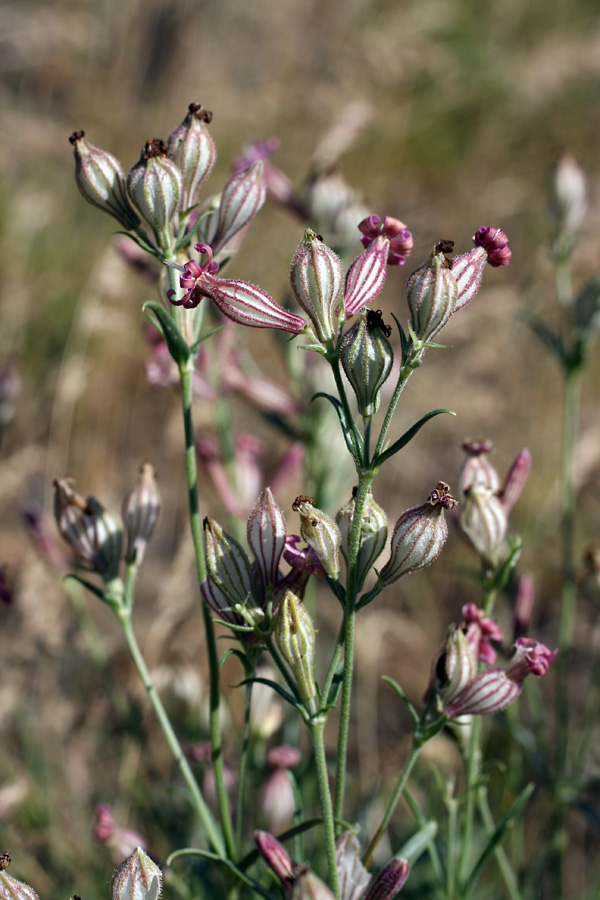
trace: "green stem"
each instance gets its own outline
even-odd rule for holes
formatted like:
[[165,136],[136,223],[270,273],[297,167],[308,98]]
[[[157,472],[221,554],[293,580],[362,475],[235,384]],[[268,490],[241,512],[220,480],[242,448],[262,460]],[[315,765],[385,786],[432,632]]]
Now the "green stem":
[[350,722],[354,656],[354,640],[356,609],[356,603],[358,595],[358,570],[357,563],[360,546],[362,520],[364,508],[373,476],[372,472],[361,472],[355,498],[353,519],[349,545],[348,574],[344,615],[344,660],[342,694],[338,735],[335,798],[335,819],[343,820],[346,780],[348,739]]
[[387,807],[381,822],[364,855],[363,860],[363,864],[368,869],[372,861],[375,850],[385,833],[390,822],[398,802],[404,790],[413,767],[420,751],[422,744],[417,741],[415,737],[411,751],[405,763]]
[[[414,366],[403,365],[400,371],[396,386],[388,407],[374,453],[373,458],[376,458],[383,451],[387,434],[401,394],[407,382],[414,370]],[[422,349],[415,358],[420,359],[424,351]]]
[[481,720],[479,716],[474,716],[472,720],[471,733],[469,741],[466,772],[466,806],[461,837],[461,848],[458,869],[458,880],[461,885],[466,882],[473,843],[473,829],[481,762]]
[[342,404],[347,427],[354,449],[354,458],[356,462],[361,458],[360,449],[358,445],[356,436],[353,426],[353,417],[350,408],[344,383],[341,373],[339,357],[335,356],[328,356],[327,358],[330,363],[339,397]]
[[[494,852],[499,869],[505,884],[507,892],[511,900],[522,900],[522,895],[519,889],[516,877],[507,855],[502,846],[497,846]],[[487,798],[487,792],[483,787],[478,793],[478,804],[481,817],[488,836],[492,835],[495,829],[495,826]]]
[[325,835],[325,843],[331,889],[337,898],[341,897],[340,892],[336,862],[335,826],[323,736],[325,723],[324,717],[312,721],[309,727],[313,745]]
[[131,612],[122,607],[117,612],[130,653],[171,751],[189,790],[193,805],[201,822],[210,843],[219,856],[224,857],[225,851],[223,840],[211,812],[204,799],[172,727],[161,700],[157,692],[136,639],[131,622]]
[[[236,813],[236,839],[237,847],[242,848],[243,828],[245,820],[245,803],[246,777],[248,765],[248,758],[251,740],[250,726],[251,720],[251,707],[253,683],[249,681],[245,687],[244,727],[243,728],[241,753],[239,765],[238,776],[237,808]],[[250,678],[254,674],[248,670],[245,677]]]
[[[202,607],[208,654],[210,691],[210,729],[212,760],[219,813],[227,854],[230,859],[236,859],[233,827],[225,778],[219,713],[220,699],[219,666],[213,622],[209,607],[202,601]],[[197,471],[192,412],[192,377],[194,362],[191,357],[188,362],[179,366],[185,438],[185,457],[191,532],[194,547],[197,573],[199,585],[203,583],[206,577],[206,567],[198,498]]]

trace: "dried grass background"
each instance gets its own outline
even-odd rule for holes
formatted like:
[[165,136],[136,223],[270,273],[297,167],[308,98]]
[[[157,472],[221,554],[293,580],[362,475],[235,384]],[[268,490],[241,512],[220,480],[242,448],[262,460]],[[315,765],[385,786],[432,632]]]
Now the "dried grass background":
[[[443,334],[455,349],[430,355],[408,389],[397,433],[429,409],[448,405],[458,416],[435,419],[410,446],[379,488],[391,519],[422,500],[439,477],[454,483],[463,437],[486,435],[497,445],[496,464],[503,471],[522,446],[530,447],[535,465],[514,523],[527,540],[522,567],[536,572],[538,635],[553,640],[556,614],[560,377],[556,366],[528,330],[521,313],[529,309],[552,317],[553,275],[547,255],[546,194],[547,177],[560,151],[570,150],[589,174],[590,205],[575,271],[578,284],[599,267],[600,15],[594,1],[506,0],[478,5],[469,0],[254,0],[104,0],[59,0],[55,4],[20,2],[0,5],[2,143],[0,147],[0,360],[13,359],[23,380],[18,407],[0,447],[0,558],[14,592],[14,604],[0,607],[2,668],[0,683],[0,836],[17,861],[15,871],[49,900],[71,893],[100,897],[112,863],[92,837],[95,803],[112,802],[122,822],[146,832],[158,857],[178,846],[185,803],[165,784],[178,784],[109,612],[91,599],[85,601],[138,720],[123,733],[60,581],[36,555],[22,527],[22,506],[33,499],[50,510],[51,479],[68,470],[81,488],[117,510],[142,460],[150,457],[159,472],[166,505],[158,534],[142,574],[136,612],[141,643],[180,719],[192,734],[206,693],[201,623],[187,526],[178,397],[149,387],[145,377],[142,304],[153,290],[131,273],[113,249],[113,222],[83,203],[74,185],[68,136],[75,128],[131,166],[148,136],[166,136],[183,117],[190,101],[200,101],[215,113],[211,130],[220,154],[210,187],[220,186],[244,143],[275,134],[282,143],[275,161],[300,187],[316,144],[344,107],[367,122],[340,165],[372,211],[401,217],[415,234],[414,266],[390,274],[381,306],[405,317],[404,280],[439,238],[453,238],[462,251],[479,225],[501,225],[510,236],[514,262],[508,270],[488,270],[480,296]],[[400,680],[415,700],[425,688],[429,659],[462,603],[476,598],[476,583],[463,572],[473,562],[455,533],[438,565],[388,591],[359,621],[353,770],[357,789],[368,790],[397,771],[407,748],[407,722],[378,677],[384,672]],[[281,297],[302,228],[280,209],[263,209],[230,272]],[[593,360],[586,380],[582,420],[580,549],[598,538],[599,480],[598,363]],[[575,815],[569,871],[570,895],[580,896],[599,838]],[[329,599],[318,608],[323,633],[336,627],[337,613]],[[595,610],[583,603],[578,628],[586,647]],[[582,662],[573,673],[573,697],[579,696],[589,658],[582,642]],[[439,744],[435,756],[441,767],[454,765],[451,748]],[[290,485],[289,497],[279,498],[292,524],[291,501],[299,485]],[[532,846],[545,839],[541,823],[527,832]],[[220,512],[207,485],[203,512]],[[210,421],[210,410],[198,410],[199,423]],[[237,410],[245,426],[250,413]]]

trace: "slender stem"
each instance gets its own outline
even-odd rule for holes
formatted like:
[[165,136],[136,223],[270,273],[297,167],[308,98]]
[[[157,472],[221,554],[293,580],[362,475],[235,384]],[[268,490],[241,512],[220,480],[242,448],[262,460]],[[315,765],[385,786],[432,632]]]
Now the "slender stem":
[[409,755],[404,765],[393,792],[381,822],[363,857],[363,864],[368,869],[372,861],[375,850],[385,833],[390,822],[398,802],[405,788],[412,769],[420,751],[422,744],[415,738]]
[[[495,850],[495,857],[508,894],[511,900],[522,900],[522,895],[519,889],[516,877],[510,862],[506,853],[502,846],[497,846]],[[495,826],[488,802],[486,789],[482,788],[478,793],[478,804],[481,817],[488,835],[490,835],[495,831]]]
[[[202,607],[208,654],[210,691],[210,729],[212,760],[217,800],[222,830],[228,857],[234,859],[236,855],[233,828],[225,777],[219,714],[220,699],[219,666],[213,622],[208,605],[203,602]],[[179,367],[185,438],[185,456],[191,531],[195,554],[198,581],[201,585],[206,577],[206,568],[197,490],[197,471],[192,412],[192,386],[193,358]]]
[[[388,407],[374,453],[374,459],[383,451],[387,434],[401,394],[407,382],[415,368],[403,365],[400,371],[397,383]],[[418,355],[419,360],[424,351],[424,349]]]
[[335,826],[323,736],[325,723],[324,717],[312,721],[309,727],[312,739],[318,782],[325,837],[326,852],[328,863],[330,886],[336,897],[340,898],[340,891],[336,863]]
[[221,858],[225,856],[225,847],[214,818],[204,799],[172,727],[161,700],[157,692],[136,639],[131,622],[131,612],[122,607],[117,613],[129,649],[133,660],[173,756],[187,785],[195,809],[211,845]]
[[456,891],[456,857],[457,829],[457,821],[458,803],[454,796],[450,796],[447,801],[448,817],[448,831],[446,861],[447,885],[447,900],[454,900]]
[[471,732],[468,751],[466,773],[466,808],[463,820],[463,825],[461,837],[461,849],[458,870],[458,880],[461,885],[466,882],[471,856],[473,841],[473,829],[475,809],[477,799],[478,785],[481,761],[481,720],[479,716],[474,716],[472,720]]
[[[251,707],[253,684],[251,681],[246,684],[245,689],[244,726],[243,725],[242,745],[238,773],[237,809],[236,811],[236,843],[238,848],[242,847],[243,829],[245,818],[245,803],[246,777],[248,765],[248,761],[251,739],[250,727],[251,717]],[[252,671],[246,671],[246,679],[252,676]]]
[[342,694],[338,735],[335,798],[335,816],[338,820],[343,818],[344,808],[348,737],[350,721],[354,655],[354,639],[356,608],[356,602],[358,594],[358,568],[357,563],[360,546],[362,520],[364,508],[373,476],[371,472],[359,473],[359,481],[355,498],[353,519],[350,539],[344,620],[344,661]]

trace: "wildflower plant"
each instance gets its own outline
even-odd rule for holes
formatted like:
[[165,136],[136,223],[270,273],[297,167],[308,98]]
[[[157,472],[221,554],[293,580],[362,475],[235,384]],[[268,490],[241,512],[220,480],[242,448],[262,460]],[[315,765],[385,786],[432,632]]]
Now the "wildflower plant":
[[[158,299],[144,305],[167,350],[181,394],[190,522],[208,656],[210,757],[217,810],[211,808],[160,700],[136,638],[132,620],[137,572],[149,553],[161,506],[156,474],[149,463],[123,502],[123,523],[93,498],[78,495],[68,477],[56,480],[56,519],[61,534],[77,555],[76,579],[113,609],[183,779],[202,833],[200,846],[180,851],[205,857],[220,872],[223,893],[254,892],[270,900],[283,890],[296,898],[319,895],[346,900],[394,898],[409,876],[410,863],[428,853],[439,897],[470,898],[483,868],[495,855],[509,895],[519,897],[516,877],[500,844],[530,793],[520,793],[513,809],[496,824],[481,790],[481,716],[501,712],[518,697],[527,676],[543,677],[557,652],[522,634],[501,665],[495,661],[505,642],[492,610],[518,559],[520,544],[510,531],[509,514],[529,469],[528,453],[520,454],[503,486],[487,459],[488,443],[471,441],[456,492],[443,479],[414,496],[414,505],[391,524],[377,489],[377,475],[428,422],[449,409],[428,411],[400,436],[394,429],[394,415],[407,382],[433,352],[447,322],[476,298],[486,266],[507,267],[511,257],[507,235],[498,227],[477,227],[472,249],[454,256],[454,242],[441,239],[406,281],[407,323],[399,303],[391,325],[376,307],[390,266],[406,265],[413,249],[413,235],[399,218],[371,214],[354,222],[363,249],[346,265],[314,227],[306,227],[291,261],[289,303],[279,303],[261,287],[225,274],[244,235],[271,192],[300,219],[309,212],[268,158],[272,147],[247,154],[218,194],[204,193],[217,154],[209,127],[213,115],[195,102],[167,140],[150,140],[128,174],[112,155],[89,144],[81,130],[72,135],[78,186],[86,201],[115,218],[130,241],[159,264]],[[307,494],[299,494],[287,519],[270,485],[263,485],[246,524],[227,529],[201,511],[193,411],[205,352],[232,327],[278,331],[301,354],[330,373],[332,387],[298,400],[331,406],[356,476],[339,511],[309,496],[311,473],[306,469]],[[392,584],[434,562],[445,547],[450,516],[456,515],[481,564],[481,607],[468,602],[433,663],[430,685],[420,706],[409,699],[400,685],[386,679],[409,711],[413,726],[412,747],[391,791],[384,798],[385,813],[375,829],[363,822],[361,838],[348,821],[348,754],[357,616]],[[379,851],[422,747],[444,728],[457,737],[463,749],[465,792],[448,826],[446,863],[423,811],[409,799],[419,828],[405,849],[393,847],[392,859],[384,866]],[[275,837],[249,818],[253,735],[252,694],[266,688],[310,736],[319,800],[317,818],[292,769],[300,761],[292,748],[268,756],[273,772],[263,790],[269,822],[294,825]],[[236,745],[237,779],[233,803],[224,762],[221,669],[214,624],[227,628],[243,672],[246,717]],[[113,899],[158,896],[161,872],[138,847],[116,872],[112,884]],[[305,596],[315,581],[327,586],[332,602],[339,606],[339,633],[331,653],[322,641]],[[303,856],[304,834],[316,829],[325,860]],[[324,734],[337,727],[335,766],[327,765]],[[477,809],[486,828],[475,846],[473,839]],[[296,402],[286,403],[285,416],[292,423]],[[282,785],[280,803],[274,802],[274,781]],[[301,444],[303,431],[288,429]]]

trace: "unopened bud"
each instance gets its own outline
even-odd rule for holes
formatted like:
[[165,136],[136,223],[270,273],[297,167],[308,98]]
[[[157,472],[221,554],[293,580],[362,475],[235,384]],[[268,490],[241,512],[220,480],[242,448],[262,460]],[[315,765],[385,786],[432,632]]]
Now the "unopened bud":
[[429,341],[442,329],[454,312],[457,298],[458,288],[445,253],[451,252],[453,245],[452,241],[442,241],[435,246],[427,262],[414,272],[408,279],[406,289],[408,303],[411,315],[411,325],[418,338],[423,341]]
[[245,607],[252,596],[252,583],[250,565],[247,555],[239,543],[232,537],[224,532],[219,524],[207,517],[204,521],[204,528],[206,547],[206,563],[210,578],[223,593],[234,607],[237,605]]
[[380,401],[380,390],[391,372],[393,361],[393,351],[388,337],[391,329],[384,324],[380,311],[367,310],[345,335],[342,341],[341,358],[344,370],[356,395],[359,412],[364,418],[372,416],[378,409]]
[[127,176],[127,189],[130,197],[143,217],[149,223],[162,247],[169,246],[172,240],[171,229],[173,217],[178,207],[182,191],[182,176],[178,166],[168,157],[168,149],[164,141],[157,139],[152,139],[146,142],[139,161],[130,170]]
[[558,226],[565,231],[572,234],[578,230],[585,214],[587,203],[585,178],[583,172],[575,160],[570,155],[563,155],[559,161],[553,173],[550,189],[550,205],[551,213]]
[[441,691],[445,704],[448,705],[463,693],[466,688],[475,678],[478,672],[478,662],[476,653],[461,628],[452,627],[449,632],[441,659],[439,660],[436,673],[441,681]]
[[344,293],[344,310],[346,318],[350,318],[366,306],[372,303],[384,287],[389,246],[389,240],[385,237],[380,235],[368,245],[366,250],[357,257],[350,266],[346,275]]
[[392,900],[404,885],[408,877],[410,870],[408,860],[393,858],[387,864],[378,874],[375,878],[363,900]]
[[38,894],[27,884],[20,881],[8,874],[6,870],[12,861],[9,852],[5,852],[0,855],[0,900],[38,900]]
[[307,229],[304,239],[300,244],[291,264],[290,275],[291,286],[295,299],[311,320],[317,337],[323,343],[334,340],[337,333],[337,310],[341,302],[343,285],[343,271],[340,259],[311,229]]
[[392,537],[390,558],[380,573],[380,580],[387,586],[402,576],[432,563],[440,554],[448,534],[448,527],[444,517],[444,510],[453,508],[457,501],[451,496],[449,486],[443,482],[438,482],[436,488],[423,506],[407,510],[396,523]]
[[[357,570],[356,578],[357,582],[357,590],[361,589],[367,575],[385,547],[388,531],[388,521],[386,513],[374,500],[369,490],[364,506],[360,532],[360,542],[356,564]],[[341,550],[347,565],[350,559],[350,541],[355,505],[354,496],[337,514],[336,519],[341,535]]]
[[339,554],[341,539],[340,531],[334,520],[324,512],[314,507],[312,499],[304,496],[299,496],[295,500],[292,507],[294,511],[299,513],[301,521],[300,532],[302,538],[315,552],[327,575],[335,581],[339,578]]
[[341,897],[350,900],[359,900],[364,894],[371,880],[371,876],[362,863],[360,845],[355,830],[343,832],[336,844],[336,867]]
[[503,506],[508,515],[518,499],[522,491],[529,474],[531,467],[531,456],[528,450],[524,449],[518,455],[513,462],[504,483],[499,495]]
[[285,545],[287,532],[285,519],[282,511],[275,501],[268,486],[263,492],[248,519],[247,530],[248,543],[257,561],[261,575],[263,587],[276,584],[279,578],[279,565]]
[[484,488],[494,493],[498,492],[500,488],[500,476],[487,457],[493,450],[493,445],[491,441],[482,439],[476,440],[467,439],[463,442],[462,448],[468,456],[462,466],[458,476],[459,494],[461,501],[472,487]]
[[507,513],[501,501],[495,493],[483,487],[473,486],[466,492],[459,519],[460,528],[469,539],[477,552],[486,560],[493,560],[505,538],[508,525]]
[[125,229],[132,230],[139,225],[140,221],[128,199],[124,172],[119,161],[113,155],[94,146],[85,141],[83,131],[75,131],[69,139],[74,148],[75,164],[75,179],[82,196],[95,207],[104,211],[116,218]]
[[267,864],[286,887],[293,883],[293,861],[289,854],[283,845],[267,832],[258,830],[254,832],[254,838],[260,854]]
[[128,534],[128,546],[126,558],[127,563],[135,562],[141,564],[147,544],[153,533],[159,518],[162,506],[160,494],[158,488],[155,468],[149,463],[145,463],[141,466],[138,482],[129,492],[123,501],[122,516]]
[[188,114],[180,125],[170,134],[167,142],[169,151],[182,176],[182,191],[180,204],[182,211],[186,210],[197,202],[199,189],[210,173],[214,165],[216,157],[216,150],[214,142],[206,126],[212,119],[212,113],[204,109],[200,104],[190,103]]
[[111,881],[111,892],[113,900],[155,900],[160,895],[162,884],[162,873],[159,867],[139,846],[119,867],[115,872]]
[[210,243],[215,255],[226,249],[230,239],[252,220],[264,203],[266,198],[266,188],[264,179],[263,162],[259,160],[243,171],[233,175],[226,184],[221,195],[218,212],[216,231]]
[[296,866],[294,869],[294,877],[293,888],[291,894],[291,900],[335,900],[335,896],[323,881],[305,866]]
[[84,499],[73,490],[71,478],[62,478],[54,481],[55,493],[55,518],[61,535],[76,551],[82,559],[108,583],[117,577],[122,548],[122,531],[119,521],[107,512],[95,498],[89,497]]
[[514,606],[514,629],[515,639],[524,636],[529,628],[535,603],[535,584],[532,574],[525,574],[519,579]]
[[274,618],[274,636],[282,656],[294,675],[301,697],[314,711],[317,694],[313,671],[314,667],[315,631],[312,620],[301,602],[292,591],[288,590],[281,601]]

